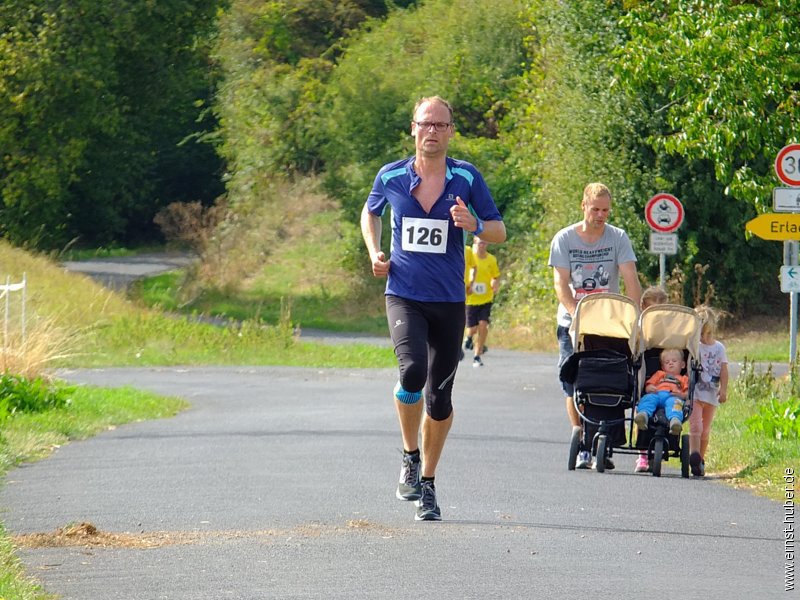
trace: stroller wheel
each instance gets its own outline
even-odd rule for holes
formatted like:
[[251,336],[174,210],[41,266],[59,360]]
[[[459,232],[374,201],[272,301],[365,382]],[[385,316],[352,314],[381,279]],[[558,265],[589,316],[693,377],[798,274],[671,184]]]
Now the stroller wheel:
[[681,446],[680,448],[681,476],[688,479],[690,470],[690,460],[689,435],[685,434],[681,436],[680,441]]
[[665,439],[659,436],[655,439],[653,447],[653,460],[651,464],[653,476],[657,477],[661,477],[661,468],[664,450],[664,445]]
[[570,442],[569,455],[568,470],[575,470],[582,432],[582,428],[576,425],[573,429]]
[[607,435],[600,435],[598,437],[596,453],[595,464],[596,471],[600,473],[604,472],[605,468],[606,461],[606,457]]

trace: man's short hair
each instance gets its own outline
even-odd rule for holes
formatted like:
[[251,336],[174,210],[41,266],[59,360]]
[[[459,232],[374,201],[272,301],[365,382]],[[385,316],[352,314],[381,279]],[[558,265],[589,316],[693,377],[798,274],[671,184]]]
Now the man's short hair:
[[583,197],[583,202],[587,202],[598,197],[603,196],[612,197],[610,190],[606,185],[598,182],[594,182],[587,185],[584,190]]
[[425,97],[419,99],[416,103],[412,114],[415,116],[417,111],[421,105],[427,102],[437,103],[441,104],[447,108],[449,112],[451,123],[453,120],[453,111],[452,107],[448,101],[437,95]]

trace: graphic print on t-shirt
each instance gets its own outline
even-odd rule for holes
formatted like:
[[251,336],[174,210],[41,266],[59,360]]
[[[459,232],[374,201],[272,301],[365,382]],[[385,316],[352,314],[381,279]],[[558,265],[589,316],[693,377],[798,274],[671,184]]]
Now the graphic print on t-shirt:
[[601,248],[585,249],[569,249],[571,286],[575,291],[576,300],[579,300],[587,294],[609,290],[610,269],[614,266],[614,252],[611,246]]

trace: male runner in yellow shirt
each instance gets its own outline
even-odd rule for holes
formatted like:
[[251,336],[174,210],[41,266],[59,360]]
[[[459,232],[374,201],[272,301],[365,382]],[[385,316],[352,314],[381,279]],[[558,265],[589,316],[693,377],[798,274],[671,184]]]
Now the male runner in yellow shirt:
[[[471,250],[476,265],[469,272],[467,282],[466,316],[467,336],[465,345],[468,350],[471,346],[474,352],[473,367],[483,367],[483,362],[481,357],[484,352],[494,295],[498,292],[500,283],[499,279],[500,273],[496,259],[487,249],[488,243],[475,236]],[[473,339],[477,333],[477,340]]]

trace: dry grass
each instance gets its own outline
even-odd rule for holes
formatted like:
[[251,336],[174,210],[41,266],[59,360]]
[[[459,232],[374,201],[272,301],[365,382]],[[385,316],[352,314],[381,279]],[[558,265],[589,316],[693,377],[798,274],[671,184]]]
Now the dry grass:
[[44,375],[46,371],[55,361],[73,356],[78,352],[80,337],[76,331],[62,326],[53,318],[35,318],[28,321],[24,337],[22,327],[16,327],[4,335],[0,349],[0,372],[18,375],[30,380]]
[[504,311],[509,309],[501,305],[498,309],[493,311],[489,345],[515,350],[549,353],[558,353],[555,330],[555,313],[532,315],[524,323],[512,322]]
[[5,240],[0,240],[0,263],[6,270],[0,274],[1,279],[16,283],[26,279],[27,287],[25,294],[15,291],[0,303],[0,372],[18,375],[31,379],[44,375],[53,363],[80,353],[93,329],[107,324],[118,317],[138,314],[142,311],[115,292],[105,288],[87,276],[69,273],[50,257],[35,254],[10,246]]

